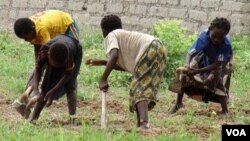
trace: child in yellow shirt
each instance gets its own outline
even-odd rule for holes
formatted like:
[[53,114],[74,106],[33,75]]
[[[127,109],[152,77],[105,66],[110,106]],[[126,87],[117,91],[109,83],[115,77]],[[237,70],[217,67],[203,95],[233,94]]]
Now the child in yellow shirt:
[[[67,36],[72,38],[77,45],[81,45],[79,43],[79,29],[76,23],[70,15],[70,14],[57,10],[48,10],[46,11],[40,12],[35,14],[30,17],[21,18],[17,20],[14,24],[14,31],[17,37],[18,37],[34,45],[35,60],[37,63],[37,57],[39,53],[41,46],[45,44],[57,35],[63,34]],[[25,116],[25,108],[28,101],[28,98],[33,89],[33,73],[28,80],[26,92],[19,98],[21,99],[14,102],[14,106],[18,112],[24,116]]]

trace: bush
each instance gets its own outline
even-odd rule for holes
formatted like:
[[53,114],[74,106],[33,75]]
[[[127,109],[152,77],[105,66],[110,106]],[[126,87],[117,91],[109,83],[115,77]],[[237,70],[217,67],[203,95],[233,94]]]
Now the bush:
[[[234,62],[233,65],[234,70],[236,73],[236,71],[240,73],[247,70],[250,70],[250,53],[248,52],[250,43],[250,36],[243,36],[237,35],[239,36],[233,36],[231,41],[233,49],[234,56],[233,57]],[[235,55],[236,54],[238,55]]]
[[176,68],[184,64],[185,60],[185,57],[188,49],[192,44],[197,37],[197,35],[195,34],[187,34],[187,28],[181,26],[182,22],[181,20],[162,20],[154,25],[151,34],[160,39],[166,47],[167,49],[167,68],[166,68],[164,76],[167,83],[168,83],[174,72]]

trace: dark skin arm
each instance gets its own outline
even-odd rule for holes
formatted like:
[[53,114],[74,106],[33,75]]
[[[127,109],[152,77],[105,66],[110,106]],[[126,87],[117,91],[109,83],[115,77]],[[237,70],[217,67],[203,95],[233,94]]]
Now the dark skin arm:
[[41,68],[40,67],[36,67],[34,73],[33,81],[33,85],[34,89],[33,87],[34,95],[39,95],[39,93],[38,86],[41,79],[42,73],[43,73]]
[[46,63],[45,64],[44,60],[42,64],[38,64],[41,62],[38,62],[47,58],[48,50],[44,49],[40,49],[38,52],[36,59],[36,67],[34,73],[33,79],[34,95],[39,95],[38,87],[44,70],[42,69],[43,67]]
[[[73,73],[74,68],[74,64],[72,56],[69,53],[68,55],[70,59],[68,59],[67,63],[65,65],[65,71],[63,76],[54,87],[47,92],[44,98],[44,101],[48,101],[47,102],[46,106],[50,106],[52,103],[52,98],[56,91],[60,88],[67,82],[68,82],[71,77]],[[50,62],[53,64],[52,62],[54,61],[50,60],[50,56],[48,59],[49,63]]]
[[64,75],[59,81],[51,90],[47,92],[46,96],[44,98],[45,102],[46,100],[47,102],[46,106],[50,106],[52,103],[52,97],[58,89],[64,85],[70,78],[73,73],[73,69],[69,71],[66,71],[66,73]]
[[112,49],[109,54],[110,56],[108,61],[107,62],[105,70],[101,78],[99,85],[100,90],[106,92],[108,91],[108,86],[109,88],[108,82],[107,80],[112,70],[115,68],[117,60],[118,60],[118,49]]
[[92,59],[88,59],[85,63],[86,65],[97,66],[106,66],[107,62],[106,60]]
[[37,59],[41,46],[42,45],[34,45],[34,49],[35,59],[37,62]]
[[[90,59],[85,62],[86,65],[97,66],[106,66],[107,65],[107,61],[105,60],[94,59]],[[120,71],[125,71],[125,70],[116,64],[115,65],[113,69]]]
[[203,68],[199,69],[189,69],[188,74],[189,75],[194,75],[199,73],[203,73],[214,70],[218,69],[221,63],[222,62],[217,61],[216,62]]

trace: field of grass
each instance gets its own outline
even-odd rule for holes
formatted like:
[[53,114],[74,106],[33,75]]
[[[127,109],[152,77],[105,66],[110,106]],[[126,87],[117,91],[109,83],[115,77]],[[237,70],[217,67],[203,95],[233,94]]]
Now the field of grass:
[[[26,140],[45,141],[115,141],[135,141],[139,140],[152,141],[176,141],[174,140],[197,141],[201,140],[212,141],[221,140],[221,124],[250,124],[250,99],[248,95],[250,94],[249,86],[250,76],[250,36],[238,36],[232,37],[232,44],[234,49],[235,59],[234,72],[231,83],[231,93],[229,107],[230,112],[229,116],[223,119],[219,119],[213,112],[220,112],[220,105],[212,103],[207,104],[194,101],[185,97],[184,102],[185,107],[172,116],[168,114],[169,108],[173,105],[176,95],[167,90],[167,82],[163,83],[159,96],[159,102],[154,110],[150,114],[151,129],[147,132],[137,132],[135,126],[136,119],[134,114],[129,112],[128,107],[128,100],[129,82],[131,75],[126,73],[112,72],[109,82],[111,87],[108,96],[107,111],[108,123],[108,127],[106,131],[100,130],[101,96],[98,87],[99,78],[102,74],[104,68],[90,67],[82,64],[80,74],[78,80],[79,80],[77,116],[78,125],[72,125],[68,124],[68,116],[67,105],[65,97],[56,102],[50,108],[45,108],[36,124],[31,124],[16,113],[11,104],[24,90],[27,79],[32,70],[34,63],[32,46],[22,40],[19,40],[10,33],[2,32],[0,35],[0,141],[22,141]],[[99,32],[95,33],[90,33],[86,32],[82,37],[84,46],[84,57],[83,61],[90,58],[106,58],[102,47],[102,36]]]

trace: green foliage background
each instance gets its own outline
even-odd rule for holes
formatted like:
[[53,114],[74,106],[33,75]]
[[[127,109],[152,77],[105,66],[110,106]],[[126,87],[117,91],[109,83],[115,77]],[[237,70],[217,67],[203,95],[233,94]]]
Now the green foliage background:
[[[124,104],[125,112],[120,115],[114,112],[109,114],[111,122],[108,131],[103,131],[96,128],[100,111],[91,111],[91,109],[85,109],[79,112],[83,117],[82,124],[77,131],[73,127],[50,123],[52,115],[49,111],[42,113],[42,117],[36,125],[29,124],[23,120],[17,119],[20,117],[13,117],[8,120],[0,114],[0,141],[18,141],[28,140],[44,141],[53,140],[63,141],[68,140],[83,141],[87,140],[92,141],[102,141],[106,140],[113,141],[117,140],[132,141],[136,140],[161,141],[184,140],[188,141],[199,140],[204,140],[213,141],[221,139],[220,126],[225,123],[240,124],[250,124],[250,120],[249,116],[250,110],[249,88],[250,80],[250,36],[243,36],[239,35],[231,37],[234,54],[234,72],[231,83],[231,99],[229,104],[230,114],[229,118],[223,120],[219,120],[212,116],[209,116],[211,111],[211,105],[207,105],[189,100],[185,100],[187,106],[175,116],[169,116],[167,112],[175,99],[175,95],[166,90],[167,84],[171,78],[175,68],[183,64],[187,50],[196,38],[198,34],[187,34],[187,29],[181,27],[181,21],[173,20],[161,21],[154,26],[150,33],[160,39],[166,47],[168,52],[167,67],[164,78],[163,89],[159,92],[160,100],[159,104],[150,114],[151,123],[160,129],[159,134],[155,135],[141,135],[136,132],[133,125],[135,121],[134,115],[128,112],[128,92],[131,76],[130,74],[113,71],[109,79],[111,87],[111,100]],[[26,80],[31,73],[34,65],[33,47],[22,40],[15,38],[11,32],[0,32],[0,98],[4,97],[8,106],[24,91]],[[103,73],[104,67],[89,67],[83,64],[87,59],[94,58],[106,59],[102,44],[103,38],[101,32],[92,29],[84,28],[81,37],[84,48],[84,56],[79,77],[78,101],[94,102],[100,97],[97,92],[99,79]],[[126,131],[126,129],[116,130],[117,122],[122,117],[126,117],[125,125],[127,124],[133,131]],[[58,118],[67,119],[67,109],[65,105],[65,109]],[[93,117],[95,120],[87,124],[85,115]],[[196,129],[200,132],[192,132],[192,129]]]

